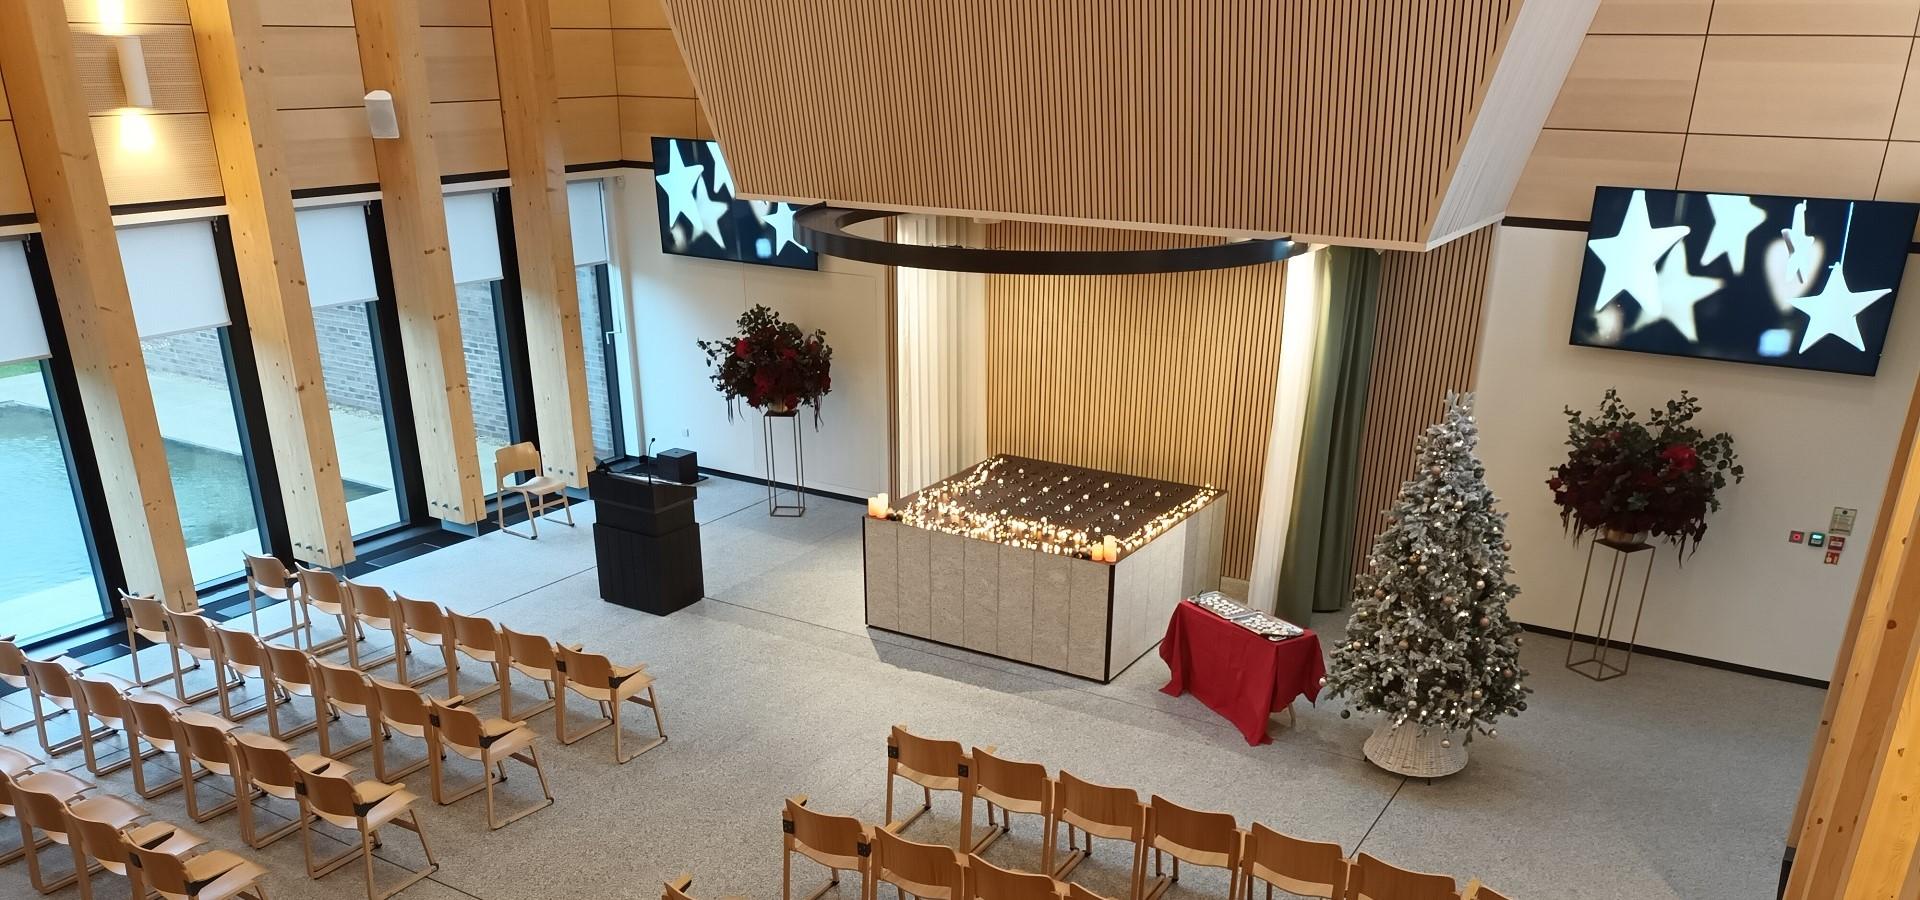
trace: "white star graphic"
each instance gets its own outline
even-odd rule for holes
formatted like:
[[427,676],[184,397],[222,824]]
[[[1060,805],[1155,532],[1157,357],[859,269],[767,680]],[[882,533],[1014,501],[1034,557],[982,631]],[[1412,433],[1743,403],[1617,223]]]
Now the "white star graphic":
[[1719,291],[1724,282],[1720,279],[1696,276],[1690,271],[1683,248],[1676,248],[1667,254],[1658,271],[1659,306],[1656,319],[1644,315],[1637,320],[1636,329],[1648,326],[1659,320],[1669,321],[1691,343],[1699,343],[1694,310],[1697,303]]
[[1700,262],[1704,266],[1723,256],[1727,258],[1734,274],[1743,274],[1750,234],[1766,219],[1766,213],[1748,197],[1739,195],[1709,194],[1707,200],[1715,223],[1709,234]]
[[1842,264],[1836,261],[1831,268],[1831,274],[1819,294],[1791,299],[1791,306],[1810,317],[1798,352],[1805,353],[1810,346],[1829,335],[1839,338],[1862,352],[1866,350],[1858,325],[1857,315],[1880,298],[1890,293],[1890,289],[1853,292],[1847,284]]
[[1816,243],[1807,230],[1806,219],[1808,204],[1804,199],[1795,207],[1791,226],[1781,232],[1789,252],[1787,264],[1789,273],[1802,285],[1810,284],[1816,260]]
[[665,227],[670,228],[681,218],[686,218],[691,227],[700,228],[699,223],[694,214],[694,199],[702,190],[700,183],[706,169],[705,165],[690,164],[684,159],[681,141],[673,141],[673,162],[666,171],[657,173],[655,177],[656,183],[667,199],[669,212]]
[[1660,305],[1657,261],[1690,232],[1689,226],[1652,227],[1648,217],[1644,191],[1635,190],[1615,236],[1590,240],[1589,248],[1602,262],[1604,270],[1600,288],[1594,300],[1594,311],[1600,310],[1622,292],[1630,294],[1643,309],[1643,318],[1659,316]]
[[790,203],[770,203],[771,208],[763,218],[766,224],[775,231],[772,254],[776,256],[789,244],[806,249],[804,245],[794,239],[794,217],[798,208]]
[[725,234],[720,226],[721,219],[730,208],[728,203],[714,199],[713,195],[703,189],[697,189],[694,193],[692,221],[695,229],[692,238],[696,240],[703,233],[709,236],[724,249],[727,245]]
[[717,143],[712,148],[712,156],[714,167],[712,178],[713,189],[716,194],[724,189],[731,198],[736,193],[730,171]]

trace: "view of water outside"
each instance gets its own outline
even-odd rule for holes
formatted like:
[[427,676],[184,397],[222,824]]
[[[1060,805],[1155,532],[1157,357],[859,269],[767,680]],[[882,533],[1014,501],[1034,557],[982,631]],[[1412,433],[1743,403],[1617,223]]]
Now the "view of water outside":
[[25,637],[63,629],[100,615],[100,600],[62,447],[55,431],[39,362],[0,365],[0,471],[6,472],[7,514],[0,517],[0,634],[16,632]]

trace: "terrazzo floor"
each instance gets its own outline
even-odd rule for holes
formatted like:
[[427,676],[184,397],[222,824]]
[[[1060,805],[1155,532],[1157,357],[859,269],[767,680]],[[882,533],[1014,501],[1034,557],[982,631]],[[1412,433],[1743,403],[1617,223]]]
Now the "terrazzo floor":
[[[882,819],[885,732],[893,724],[984,746],[1195,807],[1217,810],[1417,868],[1479,878],[1514,898],[1759,898],[1773,896],[1782,844],[1822,694],[1810,688],[1653,658],[1638,659],[1631,677],[1597,685],[1563,670],[1564,643],[1530,636],[1526,651],[1536,693],[1526,714],[1474,745],[1467,770],[1433,784],[1389,775],[1366,762],[1359,751],[1370,725],[1339,718],[1337,700],[1300,708],[1297,725],[1275,718],[1273,743],[1254,748],[1196,700],[1159,694],[1168,672],[1153,653],[1104,686],[862,627],[859,506],[814,498],[804,519],[769,519],[762,487],[714,478],[699,489],[708,600],[661,619],[599,601],[590,532],[591,505],[575,507],[583,527],[544,526],[538,543],[495,534],[399,563],[366,580],[627,660],[645,660],[658,679],[670,741],[624,766],[614,766],[607,733],[567,747],[552,740],[552,713],[532,717],[557,804],[499,832],[487,832],[480,797],[435,807],[425,772],[407,778],[441,869],[404,898],[654,898],[671,875],[693,872],[696,896],[779,896],[781,798],[805,792],[819,810]],[[246,849],[231,813],[190,829],[267,866],[275,898],[363,897],[357,864],[314,882],[304,876],[298,835],[259,851]],[[1126,853],[1108,843],[1074,877],[1110,896],[1124,895]],[[1003,866],[1037,866],[1038,822],[1022,820],[987,856]],[[171,821],[188,823],[180,792],[140,802],[125,771],[94,780]],[[423,859],[411,833],[389,830],[377,874],[391,880]],[[950,797],[907,832],[934,841],[953,833],[957,805]],[[1225,880],[1189,868],[1173,897],[1225,896]],[[0,898],[34,896],[23,863],[0,866]],[[501,796],[505,808],[538,797],[535,778],[514,768]],[[795,887],[811,890],[825,871],[797,860]],[[24,697],[0,698],[6,724],[21,721]],[[334,726],[343,742],[365,736],[364,723],[349,719]],[[638,740],[650,731],[632,706],[626,733]],[[126,884],[102,873],[96,889],[119,897]],[[31,729],[3,740],[36,754]],[[150,674],[166,664],[163,649],[143,653]],[[63,848],[46,856],[55,872],[71,867]],[[232,786],[216,776],[200,783],[217,797]],[[1336,635],[1342,619],[1326,616],[1315,628]],[[521,681],[515,693],[533,701],[540,689]],[[77,751],[57,763],[85,773]],[[462,689],[484,683],[471,663]],[[857,897],[851,878],[830,896]],[[0,851],[18,845],[7,822]],[[130,675],[124,657],[102,668]],[[345,761],[370,770],[365,751]],[[261,801],[268,817],[291,810]],[[396,737],[402,754],[419,745]]]

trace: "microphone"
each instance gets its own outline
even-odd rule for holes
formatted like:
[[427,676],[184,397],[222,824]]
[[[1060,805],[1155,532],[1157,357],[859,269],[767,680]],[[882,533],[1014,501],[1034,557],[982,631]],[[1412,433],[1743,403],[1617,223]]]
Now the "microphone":
[[646,450],[646,469],[648,481],[650,484],[655,482],[654,474],[657,461],[653,454],[652,448],[657,441],[657,437],[649,438]]

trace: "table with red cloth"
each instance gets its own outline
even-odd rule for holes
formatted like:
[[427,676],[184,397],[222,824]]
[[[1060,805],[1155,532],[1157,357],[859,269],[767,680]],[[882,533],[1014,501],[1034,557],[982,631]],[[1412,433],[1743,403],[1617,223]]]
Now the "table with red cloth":
[[1316,701],[1325,671],[1318,636],[1310,630],[1289,639],[1274,642],[1187,600],[1177,604],[1158,652],[1171,671],[1171,679],[1162,692],[1174,696],[1189,693],[1234,724],[1252,746],[1270,742],[1267,727],[1270,714],[1290,708],[1297,695]]

